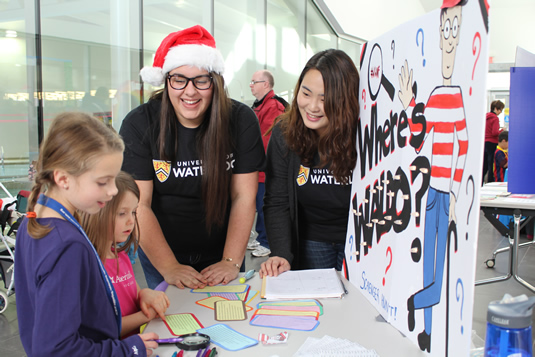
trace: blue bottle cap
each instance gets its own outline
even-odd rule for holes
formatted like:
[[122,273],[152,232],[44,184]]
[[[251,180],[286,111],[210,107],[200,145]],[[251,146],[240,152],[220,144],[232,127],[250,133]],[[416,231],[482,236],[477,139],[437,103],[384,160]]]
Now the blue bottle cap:
[[500,301],[500,300],[491,302],[488,307],[487,318],[487,322],[497,326],[512,329],[519,329],[531,326],[532,320],[532,310],[535,303],[535,296],[533,296],[523,301],[511,302],[509,303]]

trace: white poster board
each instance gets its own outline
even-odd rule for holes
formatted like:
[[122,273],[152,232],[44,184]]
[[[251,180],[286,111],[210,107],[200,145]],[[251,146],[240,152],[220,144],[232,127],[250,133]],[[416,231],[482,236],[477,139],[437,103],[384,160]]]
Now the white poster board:
[[354,172],[346,244],[346,262],[349,279],[388,321],[432,356],[467,356],[470,348],[479,212],[479,189],[481,183],[485,120],[485,84],[488,67],[487,52],[488,30],[486,1],[469,0],[465,5],[449,8],[444,14],[438,9],[399,27],[366,44],[361,53],[360,114],[357,136],[358,159]]

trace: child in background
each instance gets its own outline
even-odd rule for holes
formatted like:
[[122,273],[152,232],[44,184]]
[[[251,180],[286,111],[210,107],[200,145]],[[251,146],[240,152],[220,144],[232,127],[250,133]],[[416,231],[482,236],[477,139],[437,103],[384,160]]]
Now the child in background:
[[77,211],[95,214],[117,193],[115,178],[120,171],[124,144],[118,135],[96,119],[83,113],[64,113],[57,116],[51,124],[47,135],[40,148],[34,185],[28,203],[27,215],[18,230],[15,253],[15,270],[18,322],[21,341],[28,356],[144,356],[153,354],[151,349],[159,346],[154,340],[159,337],[154,333],[135,335],[120,341],[121,315],[115,291],[96,251],[77,220]]
[[[136,251],[139,243],[139,229],[136,214],[140,196],[140,190],[131,175],[121,171],[117,176],[115,181],[118,191],[117,195],[101,210],[95,215],[84,214],[81,220],[83,227],[105,265],[107,271],[117,292],[122,316],[122,325],[121,336],[127,336],[138,332],[141,325],[148,322],[158,315],[165,320],[164,314],[169,305],[169,300],[164,292],[140,288],[135,279],[131,261],[127,254],[132,245]],[[120,247],[116,244],[123,243]]]
[[498,144],[494,154],[494,165],[493,165],[495,181],[498,182],[504,182],[504,178],[505,172],[508,167],[508,131],[505,130],[499,133],[498,140]]

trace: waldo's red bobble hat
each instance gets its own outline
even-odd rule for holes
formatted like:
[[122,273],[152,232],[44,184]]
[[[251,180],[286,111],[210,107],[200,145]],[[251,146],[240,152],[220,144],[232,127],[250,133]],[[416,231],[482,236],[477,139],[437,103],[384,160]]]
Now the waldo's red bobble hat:
[[158,87],[163,84],[167,73],[173,69],[185,65],[192,66],[220,74],[224,72],[224,61],[222,55],[216,48],[214,37],[205,29],[200,24],[186,29],[169,34],[161,43],[156,52],[154,59],[153,66],[147,66],[141,69],[140,74],[143,81]]

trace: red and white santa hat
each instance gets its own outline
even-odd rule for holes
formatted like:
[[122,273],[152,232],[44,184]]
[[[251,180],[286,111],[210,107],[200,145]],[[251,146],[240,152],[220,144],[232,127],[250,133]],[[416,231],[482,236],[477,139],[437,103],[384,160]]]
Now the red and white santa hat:
[[216,49],[214,37],[205,29],[199,25],[169,34],[162,42],[158,48],[155,55],[153,66],[147,66],[141,69],[140,74],[143,81],[158,87],[163,84],[166,76],[173,69],[185,65],[197,67],[215,73],[222,74],[224,70],[224,61],[220,51]]
[[467,0],[443,0],[443,5],[442,3],[441,9],[449,8],[454,7],[458,5],[464,6],[467,2]]

